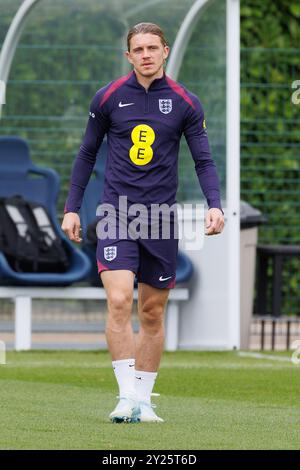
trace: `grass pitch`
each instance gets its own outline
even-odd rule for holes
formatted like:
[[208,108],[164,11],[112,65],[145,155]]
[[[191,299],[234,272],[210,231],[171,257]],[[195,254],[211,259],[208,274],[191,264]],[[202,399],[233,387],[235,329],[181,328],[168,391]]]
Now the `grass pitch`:
[[291,353],[276,353],[248,357],[237,352],[186,352],[164,353],[163,359],[154,392],[162,394],[153,400],[157,405],[157,414],[165,419],[165,423],[111,424],[106,417],[116,404],[117,389],[108,352],[52,351],[7,352],[7,365],[0,365],[0,418],[1,422],[0,449],[103,449],[107,450],[144,449],[162,450],[203,449],[300,449],[300,365],[295,365],[290,361]]

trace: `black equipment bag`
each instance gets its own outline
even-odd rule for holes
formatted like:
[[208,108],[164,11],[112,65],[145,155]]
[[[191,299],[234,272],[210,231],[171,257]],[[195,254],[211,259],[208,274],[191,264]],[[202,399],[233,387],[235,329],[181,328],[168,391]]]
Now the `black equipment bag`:
[[25,200],[22,196],[16,195],[10,197],[0,198],[0,249],[5,255],[9,264],[15,271],[22,272],[65,272],[69,265],[67,253],[63,245],[62,240],[51,220],[50,216],[43,205]]

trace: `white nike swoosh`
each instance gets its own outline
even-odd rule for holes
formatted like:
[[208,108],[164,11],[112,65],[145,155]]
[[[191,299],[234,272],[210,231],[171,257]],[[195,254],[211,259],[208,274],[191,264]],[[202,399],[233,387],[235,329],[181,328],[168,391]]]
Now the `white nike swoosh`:
[[160,275],[159,281],[165,281],[172,278],[172,276],[171,276],[164,278],[161,276]]
[[122,107],[133,105],[135,104],[133,103],[125,103],[119,102],[119,105],[117,106]]

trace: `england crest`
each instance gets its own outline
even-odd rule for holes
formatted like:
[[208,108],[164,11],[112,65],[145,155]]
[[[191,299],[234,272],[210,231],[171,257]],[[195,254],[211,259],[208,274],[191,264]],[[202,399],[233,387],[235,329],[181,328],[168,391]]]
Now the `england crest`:
[[159,109],[163,114],[167,114],[171,112],[172,110],[172,99],[159,99]]
[[109,246],[104,248],[104,257],[107,261],[111,261],[115,259],[117,255],[117,247],[115,246]]

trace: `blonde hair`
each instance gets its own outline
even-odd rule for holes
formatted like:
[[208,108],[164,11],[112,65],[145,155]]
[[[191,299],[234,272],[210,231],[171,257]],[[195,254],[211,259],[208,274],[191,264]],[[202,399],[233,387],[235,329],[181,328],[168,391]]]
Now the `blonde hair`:
[[128,53],[130,50],[130,43],[131,39],[134,35],[142,33],[143,34],[149,33],[160,37],[162,45],[165,46],[167,45],[167,42],[165,38],[164,33],[161,28],[157,25],[153,23],[142,22],[132,27],[129,31],[127,37],[127,43]]

